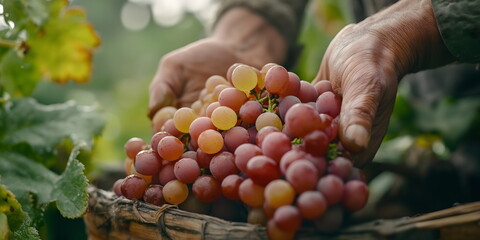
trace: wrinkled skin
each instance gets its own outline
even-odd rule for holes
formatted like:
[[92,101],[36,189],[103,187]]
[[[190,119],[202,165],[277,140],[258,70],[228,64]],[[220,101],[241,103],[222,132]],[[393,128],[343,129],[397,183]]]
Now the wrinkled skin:
[[225,76],[229,66],[237,62],[243,62],[227,45],[214,39],[208,38],[193,43],[170,53],[163,57],[160,63],[156,74],[150,86],[149,116],[152,117],[161,107],[170,105],[179,107],[188,106],[198,99],[200,90],[204,88],[206,79],[213,75],[220,75]]
[[343,96],[339,132],[340,138],[345,147],[355,153],[352,157],[356,165],[361,167],[372,160],[386,132],[390,116],[394,105],[398,82],[405,74],[432,67],[440,66],[453,60],[443,43],[437,29],[430,1],[405,0],[397,3],[383,11],[376,14],[360,23],[346,26],[331,42],[325,54],[318,74],[315,81],[326,79],[331,81],[334,91]]

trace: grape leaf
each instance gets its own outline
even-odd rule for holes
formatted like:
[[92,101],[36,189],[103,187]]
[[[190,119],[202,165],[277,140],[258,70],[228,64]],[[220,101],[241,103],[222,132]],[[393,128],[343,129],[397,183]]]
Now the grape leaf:
[[15,49],[10,49],[5,55],[0,63],[0,70],[2,83],[7,91],[15,95],[31,95],[36,85],[37,81],[42,77],[35,67],[31,64],[23,60],[23,59],[18,53]]
[[0,3],[4,6],[4,11],[9,14],[5,14],[5,20],[15,22],[18,27],[18,22],[24,22],[29,20],[36,24],[36,25],[40,25],[47,19],[48,15],[47,7],[48,1],[40,0],[17,0],[13,1],[9,0],[6,1],[2,0]]
[[63,216],[70,218],[78,217],[82,215],[87,206],[88,195],[86,189],[88,185],[88,181],[83,173],[84,166],[76,159],[81,145],[77,145],[72,152],[69,158],[65,171],[60,176],[54,173],[42,165],[32,161],[20,153],[8,152],[0,153],[0,174],[2,177],[2,182],[8,186],[15,195],[21,196],[32,193],[38,196],[38,204],[46,204],[55,201],[58,208]]
[[81,8],[66,8],[68,1],[61,1],[57,0],[52,3],[50,7],[50,18],[48,18],[43,27],[35,29],[29,32],[29,36],[26,42],[29,48],[28,52],[25,56],[25,60],[38,68],[40,72],[45,78],[62,83],[71,80],[78,82],[85,82],[89,79],[92,67],[92,56],[94,48],[100,44],[100,40],[94,31],[92,26],[86,22],[86,14]]
[[18,229],[22,223],[24,219],[24,216],[21,205],[19,203],[16,199],[14,194],[9,191],[4,185],[0,185],[0,213],[4,213],[8,220],[8,224],[12,231],[14,231]]
[[3,121],[0,127],[0,143],[1,147],[17,145],[23,143],[27,143],[36,151],[40,153],[50,151],[63,140],[67,138],[71,139],[74,144],[82,142],[88,143],[86,147],[91,147],[93,136],[97,136],[103,128],[105,120],[94,107],[78,106],[75,102],[71,101],[62,104],[46,105],[40,104],[31,98],[23,98],[13,101],[0,110],[0,121]]

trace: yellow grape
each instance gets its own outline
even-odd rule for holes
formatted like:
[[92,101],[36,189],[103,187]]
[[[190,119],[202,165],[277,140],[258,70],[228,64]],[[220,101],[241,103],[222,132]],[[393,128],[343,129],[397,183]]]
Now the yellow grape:
[[244,92],[248,92],[251,90],[256,87],[258,79],[256,72],[249,66],[245,65],[239,65],[233,70],[232,77],[232,82],[235,87],[236,88]]
[[187,133],[189,132],[189,128],[191,123],[195,120],[197,116],[194,111],[190,108],[186,107],[182,107],[176,111],[173,117],[174,124],[175,126],[180,132]]
[[218,85],[224,84],[225,85],[230,85],[226,79],[222,76],[218,75],[214,75],[210,77],[209,77],[206,82],[205,84],[205,88],[207,92],[208,93],[212,93],[215,87]]
[[172,119],[174,115],[177,110],[177,108],[171,106],[167,106],[162,108],[154,115],[153,119],[152,117],[152,122],[155,129],[152,130],[155,132],[157,132],[161,130],[161,128],[167,120]]
[[228,107],[224,106],[220,106],[216,108],[215,109],[211,115],[211,119],[214,126],[221,130],[228,130],[232,128],[236,125],[237,121],[237,116],[235,112],[235,111]]
[[199,100],[196,101],[191,104],[191,107],[194,112],[197,116],[200,115],[201,115],[201,110],[203,106],[203,103]]
[[187,199],[189,193],[188,188],[186,184],[178,180],[171,180],[164,186],[162,191],[164,198],[168,203],[172,204],[177,205],[183,202]]
[[204,152],[208,154],[213,154],[217,153],[223,148],[224,144],[223,136],[218,131],[210,129],[203,131],[199,136],[197,142],[200,149]]
[[255,126],[258,132],[259,130],[263,128],[268,126],[272,126],[278,128],[276,129],[282,130],[283,125],[280,118],[277,114],[270,112],[266,112],[259,115],[255,123]]
[[276,179],[268,184],[265,188],[265,199],[268,204],[274,208],[277,208],[284,205],[289,205],[293,203],[295,196],[296,193],[294,189],[289,182],[282,179]]

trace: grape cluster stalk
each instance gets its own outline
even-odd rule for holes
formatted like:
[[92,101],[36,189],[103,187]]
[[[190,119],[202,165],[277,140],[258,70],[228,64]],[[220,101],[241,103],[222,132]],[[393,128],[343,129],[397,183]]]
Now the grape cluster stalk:
[[[332,232],[341,227],[346,214],[362,209],[367,204],[368,190],[363,172],[354,167],[347,151],[338,139],[338,122],[342,99],[333,92],[330,82],[325,79],[314,84],[302,80],[294,73],[277,64],[269,63],[260,70],[244,64],[235,64],[230,67],[226,77],[215,75],[208,78],[198,100],[189,107],[165,107],[158,111],[152,120],[159,127],[148,142],[135,136],[125,143],[126,160],[124,165],[126,177],[115,182],[113,192],[128,199],[144,201],[155,205],[172,204],[189,211],[207,214],[234,221],[241,219],[250,223],[265,225],[270,239],[293,239],[297,231],[303,226],[312,226],[322,232]],[[238,209],[246,209],[244,217]]]

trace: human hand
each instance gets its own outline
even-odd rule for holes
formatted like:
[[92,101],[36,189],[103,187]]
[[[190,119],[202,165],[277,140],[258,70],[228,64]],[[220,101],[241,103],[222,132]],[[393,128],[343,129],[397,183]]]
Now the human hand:
[[228,69],[233,63],[242,63],[259,68],[270,61],[280,63],[285,60],[287,49],[285,41],[277,30],[258,15],[244,8],[239,7],[230,10],[220,18],[211,37],[198,41],[165,55],[160,62],[157,72],[150,86],[149,117],[152,118],[158,110],[165,106],[173,106],[178,107],[189,106],[196,100],[208,77],[215,75],[225,76]]
[[330,81],[335,92],[343,97],[339,126],[339,136],[345,147],[354,153],[352,158],[357,166],[361,167],[372,160],[379,147],[388,127],[388,122],[394,105],[398,82],[405,74],[428,68],[442,65],[452,61],[452,57],[444,45],[437,28],[430,1],[403,0],[357,24],[349,25],[340,31],[330,44],[325,54],[318,74],[314,81],[325,79]]

